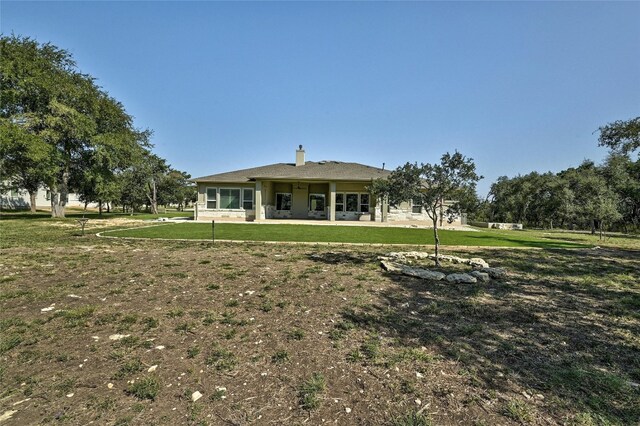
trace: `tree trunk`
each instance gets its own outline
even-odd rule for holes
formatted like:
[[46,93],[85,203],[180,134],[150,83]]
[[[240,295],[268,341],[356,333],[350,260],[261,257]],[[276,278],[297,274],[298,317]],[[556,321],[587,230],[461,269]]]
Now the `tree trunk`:
[[102,216],[103,210],[103,204],[101,200],[98,201],[99,207],[99,216]]
[[64,169],[62,174],[62,178],[59,187],[59,193],[57,193],[55,199],[55,204],[54,202],[54,198],[52,195],[52,218],[65,218],[65,207],[68,201],[68,186],[70,175],[69,166],[68,161]]
[[31,213],[36,213],[37,208],[36,203],[36,201],[37,191],[29,191],[30,199],[30,209]]
[[107,213],[110,213],[110,202],[108,202],[106,203],[107,209]]
[[440,267],[439,250],[439,243],[440,243],[438,234],[437,215],[437,209],[433,209],[433,228],[435,244],[435,260],[436,266]]

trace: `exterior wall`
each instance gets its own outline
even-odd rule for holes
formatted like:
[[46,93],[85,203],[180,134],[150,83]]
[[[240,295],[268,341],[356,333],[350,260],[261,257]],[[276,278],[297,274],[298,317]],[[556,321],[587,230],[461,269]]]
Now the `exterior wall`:
[[[255,183],[198,183],[198,195],[195,208],[196,213],[195,220],[204,220],[225,219],[251,221],[255,220]],[[241,209],[207,209],[207,197],[206,199],[207,188],[230,188],[237,189],[249,188],[254,190],[254,209],[250,210]],[[242,190],[241,192],[240,204],[242,207]]]
[[[412,208],[412,203],[406,202],[401,204],[395,208],[390,206],[387,216],[389,222],[398,221],[405,221],[407,222],[412,221],[419,222],[424,225],[433,226],[433,222],[424,209],[421,209],[421,213],[413,213]],[[456,215],[451,223],[450,223],[446,214],[442,219],[442,225],[462,225],[461,215]]]

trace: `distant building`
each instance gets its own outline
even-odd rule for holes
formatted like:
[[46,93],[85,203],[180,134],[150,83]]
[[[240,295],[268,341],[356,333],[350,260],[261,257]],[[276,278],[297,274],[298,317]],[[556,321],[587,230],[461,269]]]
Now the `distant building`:
[[[28,191],[21,189],[11,190],[4,193],[0,193],[0,208],[5,209],[30,209],[30,197]],[[51,207],[50,193],[46,188],[42,188],[37,191],[36,202],[36,208],[40,209],[44,208],[47,209]],[[79,199],[79,195],[75,193],[69,193],[68,198],[67,207],[75,207],[84,208],[85,204]],[[89,203],[89,207],[97,207],[97,203]]]

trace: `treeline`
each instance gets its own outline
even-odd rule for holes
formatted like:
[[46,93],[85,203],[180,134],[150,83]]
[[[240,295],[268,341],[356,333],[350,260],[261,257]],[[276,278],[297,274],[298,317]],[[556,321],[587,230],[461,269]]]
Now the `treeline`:
[[35,210],[35,196],[39,188],[45,188],[50,192],[52,217],[64,217],[68,194],[75,191],[85,203],[126,206],[131,212],[144,207],[157,214],[159,204],[175,204],[182,206],[195,198],[195,189],[188,183],[189,175],[174,169],[163,159],[153,153],[150,141],[152,131],[135,128],[131,117],[121,104],[100,87],[92,76],[80,72],[70,53],[49,43],[41,44],[27,37],[1,36],[0,41],[0,103],[0,162],[2,189],[19,188],[27,190],[31,197],[31,209]]
[[591,161],[584,161],[580,166],[555,173],[542,173],[535,172],[510,178],[503,176],[493,183],[487,198],[476,206],[473,219],[494,222],[517,222],[529,227],[550,228],[589,229],[593,232],[614,229],[627,232],[640,229],[640,155],[633,159],[640,146],[640,117],[625,121],[617,121],[600,128],[599,144],[610,149],[609,155],[603,163],[598,165]]

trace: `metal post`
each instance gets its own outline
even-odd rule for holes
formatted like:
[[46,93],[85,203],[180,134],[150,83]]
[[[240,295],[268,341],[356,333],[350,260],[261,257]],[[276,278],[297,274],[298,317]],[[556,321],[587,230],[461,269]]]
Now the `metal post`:
[[215,240],[215,220],[212,220],[212,241],[214,244]]

